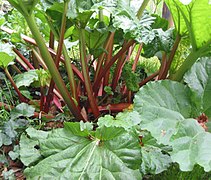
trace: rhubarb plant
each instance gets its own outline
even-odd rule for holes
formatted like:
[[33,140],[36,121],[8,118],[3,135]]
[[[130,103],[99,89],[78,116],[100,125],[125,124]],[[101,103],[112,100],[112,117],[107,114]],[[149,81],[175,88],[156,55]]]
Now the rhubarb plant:
[[[211,134],[207,130],[206,124],[210,118],[209,107],[210,109],[210,97],[207,96],[211,89],[210,85],[210,77],[209,73],[210,65],[210,58],[203,58],[195,64],[185,75],[185,81],[187,85],[180,83],[166,80],[149,83],[140,89],[136,95],[134,101],[134,109],[140,114],[141,118],[140,129],[149,131],[154,138],[156,139],[158,144],[163,144],[172,147],[172,149],[168,151],[173,162],[177,162],[179,164],[182,171],[191,171],[195,164],[202,166],[207,173],[211,170],[210,162],[211,160],[211,154],[209,150],[211,146],[211,142],[210,140]],[[203,88],[199,81],[204,83]]]
[[[209,85],[210,81],[210,58],[201,58],[185,75],[184,79],[187,84],[185,85],[181,83],[169,80],[164,80],[151,82],[142,87],[136,95],[132,106],[123,112],[118,114],[114,117],[110,115],[106,115],[100,118],[97,123],[83,122],[66,122],[63,129],[55,129],[48,132],[36,130],[31,127],[22,134],[20,142],[20,159],[27,167],[24,172],[27,178],[34,179],[42,178],[41,179],[57,177],[58,178],[93,178],[98,179],[103,178],[126,179],[124,178],[136,179],[140,179],[147,174],[158,174],[167,170],[172,166],[172,163],[178,163],[181,171],[192,171],[196,165],[201,166],[208,173],[211,169],[210,163],[211,159],[210,146],[211,148],[211,135],[207,130],[206,124],[210,119],[210,115],[208,110],[210,107],[208,94],[211,88]],[[203,88],[197,81],[202,81],[204,84]]]

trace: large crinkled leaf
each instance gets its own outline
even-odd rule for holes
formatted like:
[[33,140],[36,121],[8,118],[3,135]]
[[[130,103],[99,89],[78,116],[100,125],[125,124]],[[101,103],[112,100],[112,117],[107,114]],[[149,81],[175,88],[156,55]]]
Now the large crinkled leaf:
[[162,81],[150,82],[139,90],[135,97],[134,103],[134,109],[138,111],[139,113],[139,108],[146,106],[150,106],[152,108],[148,109],[153,112],[154,110],[153,108],[159,107],[164,110],[166,109],[173,112],[177,112],[181,114],[184,118],[188,118],[192,116],[194,108],[195,107],[189,106],[191,102],[191,101],[189,88],[180,83],[168,80],[164,80]]
[[122,29],[124,33],[126,38],[132,38],[139,42],[140,43],[146,43],[146,44],[150,42],[155,38],[155,34],[152,30],[150,26],[153,24],[155,17],[152,17],[147,14],[144,15],[141,20],[138,20],[136,16],[133,12],[122,9],[122,7],[119,7],[119,13],[117,13],[115,14],[114,23],[114,27],[118,29],[120,28]]
[[171,157],[167,154],[162,153],[165,152],[165,151],[170,148],[167,146],[159,145],[156,143],[156,139],[152,137],[150,133],[145,131],[141,131],[140,134],[141,142],[142,146],[141,150],[142,156],[142,162],[140,166],[140,170],[142,174],[158,174],[164,171],[169,167],[171,162]]
[[98,123],[97,123],[99,127],[105,126],[108,127],[121,127],[127,130],[134,126],[135,125],[139,124],[141,120],[141,118],[138,112],[134,111],[130,112],[129,111],[125,112],[122,112],[118,113],[115,118],[113,116],[109,115],[105,115],[105,116],[98,119]]
[[153,29],[151,32],[151,37],[149,38],[149,35],[145,37],[150,39],[152,40],[148,42],[148,43],[143,46],[144,52],[143,56],[149,58],[149,57],[153,57],[157,52],[163,51],[167,53],[171,52],[174,42],[174,35],[173,33],[174,29],[169,29],[165,31],[164,31],[161,29]]
[[24,73],[19,74],[15,76],[15,81],[18,88],[22,86],[28,87],[29,86],[33,83],[33,82],[38,81],[38,75],[36,71],[37,70],[32,70],[28,71]]
[[170,9],[171,13],[172,13],[175,25],[179,33],[182,34],[187,33],[185,32],[189,31],[192,44],[198,48],[202,47],[203,45],[209,41],[211,41],[211,20],[210,22],[211,14],[211,3],[207,0],[192,0],[191,3],[184,4],[178,0],[165,0],[165,1]]
[[204,57],[206,58],[202,58],[192,66],[192,68],[185,74],[184,79],[184,80],[188,85],[193,93],[193,97],[192,95],[193,100],[197,105],[201,112],[205,113],[210,119],[211,117],[211,58],[209,57]]
[[35,108],[25,103],[22,103],[18,105],[11,111],[11,120],[13,120],[17,118],[22,116],[26,117],[30,117],[34,115]]
[[198,114],[197,110],[191,100],[191,93],[190,89],[186,86],[177,82],[169,81],[159,81],[150,83],[140,89],[135,98],[134,102],[134,107],[140,114],[142,118],[142,122],[139,126],[143,129],[147,129],[157,141],[158,143],[162,143],[172,147],[172,151],[168,151],[170,154],[173,162],[177,162],[180,166],[180,169],[184,171],[191,171],[196,163],[203,167],[205,171],[211,171],[211,154],[210,150],[211,146],[211,139],[210,141],[211,134],[205,131],[199,124],[195,119],[191,119],[194,114]]
[[191,106],[190,90],[186,87],[178,82],[174,82],[167,80],[164,81],[152,82],[142,87],[136,95],[134,101],[134,109],[139,112],[142,118],[141,128],[150,131],[153,137],[157,139],[159,143],[168,144],[171,137],[177,130],[176,128],[178,123],[182,120],[186,118],[192,117],[195,108]]
[[198,125],[197,121],[193,120],[184,120],[180,125],[180,127],[177,133],[172,139],[173,139],[171,143],[173,150],[171,153],[171,157],[173,162],[177,162],[180,166],[181,171],[191,171],[196,163],[203,167],[206,172],[211,171],[211,150],[210,152],[211,146],[211,134],[207,132],[206,133],[202,127]]
[[77,135],[75,136],[88,137],[91,133],[91,132],[93,129],[93,124],[88,122],[84,123],[83,121],[80,121],[80,123],[76,122],[69,122],[64,124],[65,128],[69,130],[72,134]]
[[25,172],[27,179],[74,179],[129,179],[141,179],[141,175],[138,169],[132,169],[129,167],[138,167],[141,161],[140,159],[141,157],[139,143],[137,138],[130,134],[126,133],[119,136],[112,140],[102,141],[94,137],[84,137],[76,136],[67,129],[56,129],[50,133],[47,139],[44,140],[40,140],[40,152],[44,158],[44,159],[37,164],[26,169]]
[[170,165],[171,161],[172,163],[170,156],[162,153],[160,148],[152,146],[149,146],[145,145],[147,146],[142,147],[142,161],[140,171],[144,174],[157,174],[162,172],[167,169]]
[[25,166],[29,166],[31,164],[41,159],[42,159],[42,155],[40,154],[39,147],[39,140],[47,138],[48,132],[40,131],[35,129],[31,127],[30,127],[26,130],[27,134],[22,134],[20,140],[20,158],[22,162]]

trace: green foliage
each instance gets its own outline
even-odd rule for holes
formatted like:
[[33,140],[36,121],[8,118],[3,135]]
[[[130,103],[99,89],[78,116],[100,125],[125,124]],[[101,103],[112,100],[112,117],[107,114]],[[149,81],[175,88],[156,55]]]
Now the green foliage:
[[[144,70],[147,74],[148,76],[158,71],[160,67],[161,64],[159,59],[155,56],[154,57],[148,58],[141,57],[140,60],[140,65],[136,68],[140,68],[139,67],[143,69],[144,69]],[[136,70],[137,72],[139,71],[137,70]]]
[[211,172],[204,172],[203,168],[197,165],[195,166],[194,167],[193,171],[189,172],[186,172],[180,171],[178,164],[175,164],[175,163],[171,165],[168,170],[156,175],[146,177],[148,178],[146,179],[153,180],[161,180],[178,179],[186,179],[190,180],[201,179],[210,179],[211,173]]
[[[78,178],[97,178],[95,179],[104,178],[120,178],[140,179],[141,175],[138,171],[138,165],[140,162],[140,153],[138,139],[134,139],[133,135],[126,133],[122,134],[121,136],[117,136],[110,140],[101,140],[93,136],[90,138],[77,136],[71,133],[70,129],[64,128],[66,129],[57,129],[51,132],[46,139],[39,139],[39,145],[40,149],[39,150],[41,154],[44,159],[40,161],[37,165],[29,167],[25,170],[25,174],[27,178],[33,179],[42,178],[40,179],[51,178],[69,178],[73,179]],[[127,153],[133,150],[133,156]],[[101,134],[102,138],[105,135]],[[74,123],[70,125],[75,126]],[[68,123],[65,124],[69,127]],[[124,144],[120,143],[124,141]]]
[[[178,171],[192,171],[196,165],[201,166],[206,172],[211,171],[211,155],[210,151],[211,143],[211,134],[205,131],[195,119],[204,112],[210,118],[211,105],[210,92],[210,59],[204,58],[198,62],[185,77],[186,85],[168,80],[149,83],[141,88],[135,97],[133,111],[129,110],[118,114],[114,117],[110,115],[100,116],[97,95],[102,94],[103,103],[109,99],[113,98],[118,90],[110,86],[108,82],[103,82],[110,74],[103,71],[109,69],[121,60],[120,64],[126,64],[124,68],[120,67],[123,76],[120,80],[119,92],[127,86],[127,89],[134,92],[138,91],[140,81],[145,77],[145,72],[149,75],[159,70],[161,62],[156,58],[144,59],[137,67],[136,72],[132,72],[132,64],[125,63],[127,59],[131,59],[129,52],[136,43],[143,43],[144,57],[150,57],[166,53],[167,58],[171,52],[175,39],[174,29],[167,29],[168,22],[156,15],[151,15],[145,11],[140,19],[136,15],[137,9],[132,6],[129,0],[118,0],[109,3],[105,0],[99,1],[89,0],[51,1],[41,1],[41,6],[34,7],[39,1],[8,0],[25,18],[35,39],[44,62],[48,68],[62,96],[55,104],[64,99],[66,103],[78,122],[66,122],[63,129],[57,129],[47,132],[30,127],[20,137],[20,148],[16,147],[9,153],[12,159],[20,158],[26,168],[24,172],[28,179],[140,179],[147,174],[159,174],[171,167],[172,162],[180,164]],[[203,1],[196,0],[185,6],[178,0],[166,1],[173,15],[177,31],[181,35],[189,35],[192,48],[189,58],[194,60],[210,51],[210,23],[205,22],[210,15],[209,6]],[[75,63],[78,67],[71,66],[71,61],[64,53],[66,43],[56,47],[64,57],[71,92],[69,93],[61,75],[56,66],[52,57],[47,49],[45,40],[49,38],[50,28],[57,41],[65,39],[79,46],[80,62]],[[19,135],[19,128],[26,128],[29,118],[33,117],[35,108],[26,104],[22,103],[11,111],[10,120],[6,122],[0,132],[0,145],[11,145]],[[50,77],[48,73],[41,68],[40,70],[31,70],[16,76],[16,84],[18,88],[25,88],[33,85],[44,87],[49,84]],[[0,54],[3,60],[0,66],[5,69],[15,57],[12,52],[12,47],[7,43],[1,43]],[[20,42],[20,30],[12,38],[12,42]],[[97,123],[91,123],[90,108],[96,119],[99,117]],[[83,96],[88,96],[89,102],[85,103],[79,100]],[[72,68],[81,76],[76,78]],[[14,20],[18,17],[8,16],[6,18]],[[96,85],[100,90],[91,88]],[[104,11],[110,15],[100,14]],[[44,97],[40,103],[46,102]],[[100,72],[95,76],[95,70]],[[114,42],[112,36],[115,31]],[[103,89],[108,94],[104,95]],[[74,94],[74,90],[80,94]],[[1,19],[0,24],[5,22]],[[121,97],[126,99],[122,93]],[[68,48],[72,48],[72,43]],[[101,63],[101,67],[96,67]],[[99,79],[99,84],[95,82]],[[205,28],[208,29],[204,34]],[[102,76],[98,79],[97,75]],[[38,54],[36,58],[40,58]]]
[[170,165],[171,161],[172,163],[170,156],[166,154],[163,154],[161,149],[160,148],[149,145],[145,145],[141,150],[142,154],[142,161],[141,165],[140,170],[143,174],[158,174],[162,172],[167,169]]
[[206,57],[198,60],[192,67],[185,75],[184,77],[184,81],[187,83],[191,90],[193,94],[192,97],[193,101],[196,103],[198,108],[200,112],[204,112],[208,117],[209,118],[211,118],[211,101],[210,97],[211,85],[211,61],[210,57]]
[[13,46],[8,43],[6,43],[0,42],[0,68],[4,68],[3,69],[7,67],[9,65],[14,63],[13,61],[15,57],[13,52],[12,51]]
[[209,153],[209,149],[211,146],[211,134],[205,131],[199,124],[196,120],[191,118],[195,118],[199,116],[201,112],[199,112],[194,104],[194,99],[191,98],[191,92],[189,88],[183,84],[170,81],[161,81],[149,83],[140,90],[135,97],[134,102],[134,107],[136,111],[140,113],[142,120],[140,128],[144,130],[148,130],[151,134],[157,141],[160,144],[164,144],[172,147],[172,151],[169,151],[173,162],[177,162],[179,164],[182,171],[191,171],[196,163],[203,167],[206,172],[210,171],[211,167],[209,163],[211,159],[211,154]]
[[117,114],[117,115],[114,119],[114,117],[110,115],[106,115],[103,117],[99,118],[98,123],[97,123],[99,127],[105,126],[108,127],[122,127],[126,130],[129,130],[134,126],[140,123],[140,118],[139,114],[135,111],[129,112],[130,111],[126,111],[122,113],[121,112]]
[[151,37],[147,37],[150,39],[148,43],[143,45],[144,53],[142,55],[145,57],[149,58],[154,56],[156,53],[161,51],[162,52],[170,53],[172,49],[174,41],[175,37],[174,39],[173,29],[169,29],[165,31],[164,31],[161,29],[153,29],[151,33],[152,35]]
[[128,89],[129,90],[133,92],[137,92],[139,89],[139,82],[141,81],[140,74],[132,72],[131,71],[131,66],[126,64],[123,69],[122,76],[126,83],[126,85]]
[[31,85],[33,82],[38,81],[38,73],[37,75],[36,70],[32,70],[16,75],[14,79],[15,79],[16,84],[18,88],[23,86],[27,87]]
[[34,163],[41,159],[42,159],[42,155],[40,154],[39,147],[39,141],[43,139],[46,139],[49,133],[47,132],[37,130],[31,127],[30,126],[27,130],[26,128],[27,135],[23,133],[21,136],[20,141],[20,158],[24,165],[29,166],[29,165]]
[[174,22],[178,32],[182,35],[188,32],[190,37],[191,43],[193,47],[193,49],[195,48],[199,48],[201,47],[211,40],[210,38],[211,36],[211,22],[207,20],[210,18],[211,14],[210,7],[211,9],[211,4],[206,0],[194,0],[187,4],[180,2],[182,1],[176,0],[171,1],[169,0],[164,1],[166,2],[170,9],[173,15]]
[[25,103],[20,103],[22,104],[19,104],[12,110],[11,115],[11,119],[13,120],[17,118],[22,116],[26,117],[30,117],[34,115],[35,108],[34,108],[31,106]]

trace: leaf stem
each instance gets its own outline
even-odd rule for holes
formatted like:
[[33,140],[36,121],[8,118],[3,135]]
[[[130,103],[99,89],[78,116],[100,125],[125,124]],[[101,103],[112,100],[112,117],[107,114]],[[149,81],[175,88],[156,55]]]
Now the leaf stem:
[[100,114],[98,109],[96,101],[94,97],[93,90],[91,84],[90,78],[89,76],[87,60],[86,56],[86,52],[85,37],[85,29],[79,28],[79,40],[80,56],[82,68],[82,72],[84,77],[85,86],[89,101],[92,111],[96,119]]
[[149,2],[149,0],[143,0],[142,4],[139,9],[136,16],[138,16],[136,17],[140,20],[143,13],[146,7]]
[[19,98],[21,102],[23,102],[27,103],[28,101],[21,93],[17,86],[16,85],[10,73],[9,72],[7,66],[4,70],[6,75],[10,81],[13,87],[18,95]]
[[84,119],[74,101],[71,97],[64,83],[54,62],[42,37],[35,21],[35,19],[32,12],[32,14],[29,16],[24,16],[31,31],[39,48],[41,55],[51,74],[58,88],[68,107],[75,117],[79,120]]

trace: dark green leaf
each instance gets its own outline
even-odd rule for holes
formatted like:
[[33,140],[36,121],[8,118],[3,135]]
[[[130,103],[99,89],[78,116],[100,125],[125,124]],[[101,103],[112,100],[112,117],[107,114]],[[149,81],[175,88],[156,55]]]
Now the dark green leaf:
[[152,23],[152,28],[155,29],[163,28],[161,29],[164,31],[166,31],[168,28],[168,20],[165,19],[160,17],[160,16],[156,14],[152,14],[152,18],[153,17],[157,18],[155,19],[153,25]]
[[85,123],[81,121],[80,123],[76,122],[65,122],[64,124],[65,128],[69,130],[72,134],[77,135],[75,136],[87,137],[89,136],[93,128],[93,127],[92,123],[87,122]]
[[100,126],[102,127],[97,128],[95,133],[95,137],[103,141],[111,140],[119,136],[125,132],[125,129],[121,127],[113,127],[115,126],[111,127],[113,126],[108,127],[104,126]]

